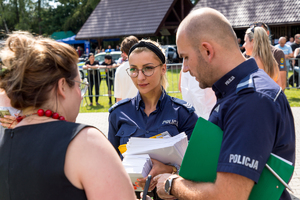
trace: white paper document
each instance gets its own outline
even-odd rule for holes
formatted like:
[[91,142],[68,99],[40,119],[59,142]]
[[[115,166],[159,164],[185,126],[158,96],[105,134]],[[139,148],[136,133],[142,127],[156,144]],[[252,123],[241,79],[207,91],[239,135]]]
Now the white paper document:
[[142,178],[147,176],[152,168],[152,163],[150,158],[157,160],[165,164],[175,164],[179,166],[181,165],[188,143],[187,137],[184,132],[172,137],[164,132],[163,137],[151,138],[145,138],[131,137],[127,143],[127,151],[122,154],[124,158],[122,162],[124,167],[126,171],[129,175],[133,184],[135,183],[137,178]]

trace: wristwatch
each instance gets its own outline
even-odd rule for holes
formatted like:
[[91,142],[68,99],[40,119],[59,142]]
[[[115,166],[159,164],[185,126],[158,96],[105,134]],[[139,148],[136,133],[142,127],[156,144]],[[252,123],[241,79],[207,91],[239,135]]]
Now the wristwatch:
[[165,185],[165,192],[169,195],[171,195],[172,184],[174,179],[178,178],[178,176],[175,176],[173,175],[171,176],[166,180]]

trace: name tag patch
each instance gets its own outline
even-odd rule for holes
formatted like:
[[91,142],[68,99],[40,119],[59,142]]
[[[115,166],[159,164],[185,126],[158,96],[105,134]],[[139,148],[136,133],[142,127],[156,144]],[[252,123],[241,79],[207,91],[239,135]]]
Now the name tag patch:
[[234,163],[238,164],[243,165],[252,169],[253,169],[257,170],[258,168],[259,161],[254,159],[249,158],[249,157],[236,154],[230,154],[229,159],[229,163]]
[[165,120],[161,123],[163,124],[167,124],[176,125],[178,128],[178,121],[174,119],[170,119],[172,120]]

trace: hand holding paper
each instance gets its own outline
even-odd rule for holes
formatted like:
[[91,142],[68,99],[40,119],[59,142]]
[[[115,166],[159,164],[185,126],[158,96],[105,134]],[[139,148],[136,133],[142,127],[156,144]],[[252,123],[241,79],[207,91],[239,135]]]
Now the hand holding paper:
[[[154,159],[151,159],[153,165],[151,171],[150,169],[149,175],[151,175],[153,177],[157,176],[159,174],[168,173],[172,173],[173,170],[171,166],[163,164],[163,163],[158,161]],[[144,187],[147,177],[146,177],[142,179],[138,179],[138,185],[144,188]],[[149,187],[149,191],[152,191],[155,187],[157,182],[152,179]]]
[[[154,177],[159,174],[166,173],[172,173],[173,168],[167,164],[175,164],[180,166],[186,149],[188,144],[187,137],[185,133],[181,133],[173,137],[169,137],[168,134],[164,137],[149,139],[151,138],[138,138],[134,137],[130,138],[126,146],[126,152],[122,154],[124,155],[123,164],[133,183],[135,183],[139,179],[138,185],[143,187],[147,178],[145,178],[148,174]],[[152,180],[149,188],[150,190],[154,189],[156,183]]]

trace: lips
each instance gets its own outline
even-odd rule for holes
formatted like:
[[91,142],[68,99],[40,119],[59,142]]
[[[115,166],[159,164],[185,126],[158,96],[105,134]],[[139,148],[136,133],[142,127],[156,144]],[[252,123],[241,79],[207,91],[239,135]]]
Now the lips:
[[139,87],[145,87],[149,84],[138,84]]

